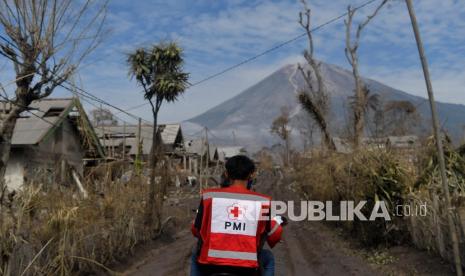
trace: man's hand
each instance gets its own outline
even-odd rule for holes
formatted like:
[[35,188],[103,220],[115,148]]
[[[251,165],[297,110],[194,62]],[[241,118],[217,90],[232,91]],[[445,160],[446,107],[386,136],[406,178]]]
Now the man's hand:
[[272,219],[274,220],[281,225],[284,226],[288,224],[288,219],[286,217],[280,216],[276,216]]

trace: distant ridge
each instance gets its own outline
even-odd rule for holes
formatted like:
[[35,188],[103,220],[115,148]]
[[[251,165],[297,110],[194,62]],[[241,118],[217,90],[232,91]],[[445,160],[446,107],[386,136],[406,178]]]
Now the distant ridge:
[[[278,141],[270,134],[269,129],[272,121],[279,115],[282,106],[286,106],[290,109],[296,125],[297,118],[304,115],[296,99],[296,92],[289,79],[296,70],[296,64],[290,64],[279,69],[234,97],[187,121],[188,128],[193,128],[197,125],[206,126],[214,133],[219,142],[232,144],[232,132],[234,131],[237,143],[245,146],[251,150],[257,150],[263,146],[270,146]],[[336,136],[346,124],[347,106],[347,98],[353,94],[354,82],[351,72],[338,66],[325,63],[321,63],[322,74],[331,99],[331,114],[330,127]],[[423,127],[429,132],[430,111],[426,99],[406,93],[370,79],[363,79],[371,91],[379,94],[381,101],[396,100],[408,100],[415,105],[423,120]],[[462,139],[462,130],[465,123],[465,105],[438,102],[438,110],[442,126],[452,138],[457,143]],[[295,77],[298,86],[302,86],[302,78]]]

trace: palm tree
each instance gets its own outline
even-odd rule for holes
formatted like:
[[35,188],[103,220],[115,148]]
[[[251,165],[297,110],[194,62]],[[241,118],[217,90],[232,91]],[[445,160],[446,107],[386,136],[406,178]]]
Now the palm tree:
[[182,50],[176,43],[172,42],[166,43],[163,42],[158,44],[153,45],[150,49],[140,48],[128,55],[127,62],[129,66],[129,75],[137,80],[144,90],[144,98],[149,101],[152,110],[153,120],[153,127],[152,146],[149,159],[149,163],[151,171],[150,176],[150,185],[147,206],[146,224],[150,225],[153,221],[153,215],[155,209],[157,218],[156,225],[156,230],[160,226],[161,216],[161,209],[163,197],[161,194],[161,189],[156,190],[155,175],[155,171],[158,161],[162,142],[158,132],[157,121],[159,111],[163,102],[175,102],[188,86],[188,80],[189,74],[183,71],[183,66],[184,62],[182,54]]

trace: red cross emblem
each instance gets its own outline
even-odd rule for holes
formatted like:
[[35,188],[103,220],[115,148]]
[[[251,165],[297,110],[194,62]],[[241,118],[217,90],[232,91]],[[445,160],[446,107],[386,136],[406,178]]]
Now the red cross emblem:
[[241,220],[243,217],[245,213],[245,209],[238,204],[239,203],[234,203],[234,204],[228,207],[227,210],[228,215],[229,219],[237,220]]

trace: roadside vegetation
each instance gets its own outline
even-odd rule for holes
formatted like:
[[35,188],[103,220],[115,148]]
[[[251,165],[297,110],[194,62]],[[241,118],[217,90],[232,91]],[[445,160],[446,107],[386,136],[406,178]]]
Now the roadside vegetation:
[[[367,203],[361,212],[368,217],[376,201],[385,201],[392,220],[377,219],[376,221],[342,221],[332,223],[337,227],[344,229],[345,233],[359,241],[363,245],[369,248],[374,248],[404,244],[411,244],[436,254],[453,263],[452,247],[448,233],[445,203],[442,193],[437,157],[433,142],[430,138],[413,152],[408,153],[387,149],[362,149],[349,154],[327,153],[311,158],[298,158],[294,160],[295,168],[295,179],[301,192],[307,200],[331,201],[335,204],[345,200],[354,200],[356,204],[365,199]],[[463,202],[465,183],[465,160],[458,150],[453,149],[447,142],[445,147],[447,172],[453,208],[452,212],[460,243],[465,242],[464,233],[465,210]],[[420,206],[426,206],[426,212],[420,211]],[[332,210],[339,210],[339,206],[335,205]],[[465,251],[462,247],[461,255],[464,256]]]
[[[391,218],[390,222],[380,218],[373,221],[340,221],[332,223],[369,248],[405,244],[412,244],[419,248],[428,250],[455,264],[459,276],[460,259],[464,259],[465,225],[464,189],[465,185],[465,162],[463,148],[455,149],[445,133],[441,138],[436,123],[434,137],[427,138],[424,132],[420,135],[418,124],[421,120],[415,106],[407,101],[394,101],[382,102],[377,92],[366,84],[359,71],[360,66],[358,49],[362,41],[362,33],[376,17],[388,1],[382,1],[364,18],[357,24],[355,20],[357,9],[349,6],[347,12],[345,21],[345,55],[352,70],[355,87],[353,94],[346,102],[348,106],[346,123],[343,129],[331,129],[327,123],[330,117],[328,113],[329,103],[318,61],[314,59],[315,51],[313,43],[314,38],[311,31],[311,11],[306,1],[302,0],[303,10],[299,15],[299,23],[307,31],[308,47],[303,53],[306,63],[305,67],[299,64],[291,82],[297,92],[297,100],[309,116],[308,121],[318,126],[318,141],[322,147],[293,154],[291,160],[284,161],[286,174],[296,184],[304,199],[320,201],[333,201],[333,211],[339,212],[342,201],[355,201],[355,205],[362,201],[367,201],[362,210],[365,217],[369,217],[376,203],[381,201],[385,203]],[[389,136],[408,137],[404,135],[415,135],[417,141],[397,147],[390,142],[386,142]],[[294,82],[298,78],[303,79],[304,88],[300,90]],[[445,174],[443,169],[442,148],[445,154]],[[292,126],[292,117],[288,121]],[[309,139],[314,139],[313,132]],[[459,254],[457,249],[461,246]]]
[[[97,186],[87,183],[86,187],[89,192],[87,198],[79,197],[79,191],[68,187],[64,187],[51,189],[40,183],[31,183],[18,193],[2,194],[0,225],[0,275],[62,275],[83,274],[100,271],[111,272],[108,266],[126,258],[134,252],[135,246],[157,237],[161,232],[153,233],[156,220],[150,226],[145,219],[147,204],[145,195],[149,192],[148,178],[144,176],[135,176],[127,182],[116,181],[105,181],[98,184],[99,190],[91,189]],[[162,178],[162,183],[167,184],[167,178]]]

